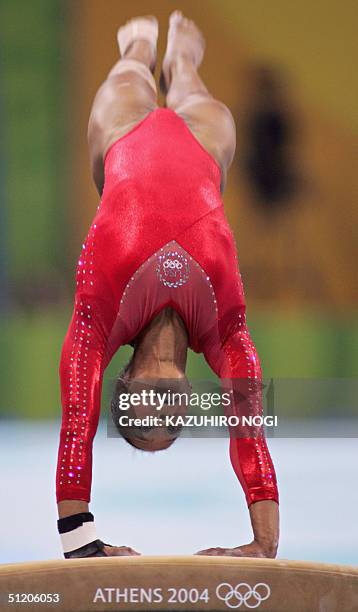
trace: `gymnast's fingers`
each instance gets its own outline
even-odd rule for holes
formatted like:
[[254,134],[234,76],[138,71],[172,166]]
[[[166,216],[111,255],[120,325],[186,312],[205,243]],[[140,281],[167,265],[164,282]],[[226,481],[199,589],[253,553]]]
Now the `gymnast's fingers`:
[[245,555],[239,550],[241,549],[238,548],[234,549],[215,547],[217,548],[212,548],[200,551],[194,554],[197,554],[195,555],[210,556],[230,556],[241,557]]
[[216,547],[218,548],[211,548],[202,550],[194,554],[197,554],[195,555],[212,556],[218,556],[223,554],[223,549]]
[[123,546],[119,547],[107,545],[105,545],[103,549],[103,552],[104,550],[106,556],[140,556],[140,553],[129,547]]

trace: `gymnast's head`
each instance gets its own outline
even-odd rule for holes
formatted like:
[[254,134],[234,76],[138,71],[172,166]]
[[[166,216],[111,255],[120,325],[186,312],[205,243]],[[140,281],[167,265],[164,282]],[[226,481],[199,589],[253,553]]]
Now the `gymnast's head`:
[[143,451],[153,452],[169,448],[180,435],[182,428],[182,418],[186,413],[191,391],[191,386],[187,377],[150,379],[146,378],[130,378],[124,369],[117,380],[111,402],[111,414],[116,429],[127,442],[134,447]]
[[169,306],[162,309],[152,320],[134,339],[131,343],[134,349],[133,355],[117,380],[111,403],[112,416],[116,428],[124,439],[133,446],[144,451],[155,451],[167,449],[178,437],[182,428],[179,417],[185,415],[191,392],[191,386],[185,374],[188,344],[188,334],[182,318]]

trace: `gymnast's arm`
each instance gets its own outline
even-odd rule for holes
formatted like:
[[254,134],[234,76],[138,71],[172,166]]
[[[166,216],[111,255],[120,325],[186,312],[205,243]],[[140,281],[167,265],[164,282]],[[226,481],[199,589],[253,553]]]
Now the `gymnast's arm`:
[[[240,426],[239,430],[230,427],[230,457],[233,468],[245,494],[250,516],[254,539],[250,544],[231,548],[214,548],[203,550],[196,554],[209,555],[267,557],[276,557],[279,533],[279,512],[278,505],[279,499],[275,472],[272,460],[263,433],[251,427],[248,432]],[[234,400],[229,411],[229,415],[239,415],[262,414],[262,376],[260,362],[246,324],[245,314],[243,312],[237,331],[230,335],[223,344],[209,342],[204,353],[205,357],[213,371],[222,379],[225,388],[228,384],[233,393]]]
[[111,315],[102,302],[77,293],[72,318],[63,345],[60,363],[60,375],[62,414],[62,420],[57,470],[56,490],[60,519],[74,511],[87,512],[90,498],[92,475],[92,445],[99,421],[102,382],[105,360],[106,345],[111,326]]
[[[109,556],[138,554],[128,547],[112,547],[104,544],[94,535],[94,518],[89,512],[89,506],[92,476],[92,445],[99,421],[103,373],[110,360],[107,350],[107,342],[115,317],[115,309],[111,304],[92,296],[77,294],[72,319],[63,346],[60,364],[60,373],[62,412],[62,421],[57,468],[56,485],[59,519],[58,524],[65,555],[72,556],[72,548],[83,549],[73,556]],[[98,542],[94,547],[91,540]]]

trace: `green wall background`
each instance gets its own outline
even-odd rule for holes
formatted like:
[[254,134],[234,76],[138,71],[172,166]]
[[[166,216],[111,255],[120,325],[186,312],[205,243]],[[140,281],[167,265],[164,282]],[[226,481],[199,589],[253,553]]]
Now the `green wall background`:
[[9,251],[9,273],[13,286],[26,285],[29,281],[39,284],[52,274],[56,276],[63,268],[64,240],[65,236],[63,211],[66,194],[65,139],[65,83],[64,74],[66,46],[62,44],[64,33],[63,3],[59,0],[0,0],[0,38],[3,121],[5,132],[2,136],[2,146],[5,152],[5,187],[6,197],[7,239]]

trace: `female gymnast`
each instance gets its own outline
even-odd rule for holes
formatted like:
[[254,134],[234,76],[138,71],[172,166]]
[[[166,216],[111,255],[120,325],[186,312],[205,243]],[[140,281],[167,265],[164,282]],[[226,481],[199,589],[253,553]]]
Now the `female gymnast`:
[[[213,371],[224,381],[246,380],[252,393],[246,399],[247,409],[257,414],[262,413],[261,394],[258,388],[262,376],[258,356],[246,326],[244,297],[234,240],[223,210],[222,194],[236,145],[235,126],[229,109],[209,93],[197,72],[203,58],[205,41],[194,23],[175,10],[170,17],[167,46],[161,73],[161,85],[166,94],[166,107],[158,107],[154,76],[158,23],[154,16],[135,18],[118,30],[120,58],[97,93],[90,115],[88,137],[93,176],[101,201],[85,242],[77,267],[77,285],[74,310],[61,355],[60,372],[63,413],[57,471],[58,528],[66,558],[78,557],[136,555],[132,548],[106,545],[96,535],[93,515],[89,511],[92,470],[92,446],[98,423],[103,372],[119,347],[127,343],[134,346],[133,356],[119,380],[130,392],[145,379],[176,381],[178,388],[188,388],[185,372],[187,348],[202,353]],[[264,435],[244,437],[230,436],[230,458],[247,500],[253,532],[253,542],[229,549],[212,548],[196,554],[259,557],[276,557],[279,533],[278,491],[274,469]],[[137,428],[128,432],[127,441],[145,451],[164,450],[175,440],[175,433],[163,429],[159,435],[147,428]]]

